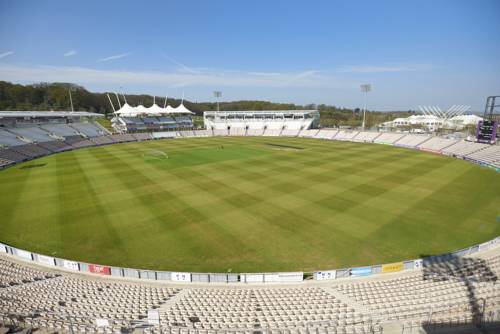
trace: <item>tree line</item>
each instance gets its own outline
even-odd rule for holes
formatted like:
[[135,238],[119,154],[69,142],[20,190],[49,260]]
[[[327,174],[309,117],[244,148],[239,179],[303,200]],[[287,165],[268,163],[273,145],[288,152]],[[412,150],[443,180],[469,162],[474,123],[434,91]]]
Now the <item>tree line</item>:
[[[28,85],[15,84],[0,80],[0,111],[67,111],[71,110],[70,96],[69,92],[71,89],[71,95],[75,111],[83,111],[101,113],[111,118],[113,111],[106,93],[90,92],[81,86],[69,83],[40,83]],[[355,127],[361,124],[362,111],[358,108],[351,109],[321,104],[298,105],[289,103],[278,103],[266,101],[248,100],[220,102],[219,106],[220,110],[283,110],[316,109],[321,113],[321,124],[326,127],[339,126],[346,126]],[[379,112],[369,111],[366,117],[367,128],[397,117],[405,117],[415,112]],[[205,111],[217,111],[217,104],[213,102],[195,102],[184,100],[184,105],[199,116]],[[128,103],[133,106],[140,104],[150,106],[153,102],[153,96],[144,94],[136,95],[126,93],[125,97]],[[180,99],[169,98],[168,103],[175,108],[182,103]],[[116,109],[119,103],[114,93],[109,92]],[[164,99],[156,100],[157,104],[163,107]],[[124,98],[120,96],[122,104]]]

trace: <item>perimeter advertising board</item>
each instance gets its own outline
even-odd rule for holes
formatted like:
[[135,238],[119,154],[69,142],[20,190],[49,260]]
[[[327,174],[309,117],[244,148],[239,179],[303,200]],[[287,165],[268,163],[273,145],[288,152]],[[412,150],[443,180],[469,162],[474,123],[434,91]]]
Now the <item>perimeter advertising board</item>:
[[47,256],[43,255],[37,254],[37,261],[43,264],[53,266],[55,265],[55,259],[52,257]]
[[25,259],[32,260],[32,256],[31,252],[26,251],[19,249],[15,249],[15,254]]
[[191,282],[191,273],[176,272],[172,272],[171,275],[171,279],[172,281],[181,282]]
[[72,270],[79,271],[79,266],[78,262],[67,260],[63,260],[63,267]]
[[396,262],[398,263],[394,263],[386,264],[382,265],[381,269],[381,273],[389,273],[402,271],[404,268],[404,263],[402,262]]
[[336,271],[334,270],[328,270],[330,271],[326,271],[316,272],[314,274],[314,278],[317,280],[326,280],[335,279],[336,277]]
[[110,267],[92,264],[88,264],[89,272],[97,274],[106,275],[111,275],[111,269]]
[[355,268],[352,268],[351,271],[351,276],[367,276],[372,274],[372,268],[370,267],[359,267]]

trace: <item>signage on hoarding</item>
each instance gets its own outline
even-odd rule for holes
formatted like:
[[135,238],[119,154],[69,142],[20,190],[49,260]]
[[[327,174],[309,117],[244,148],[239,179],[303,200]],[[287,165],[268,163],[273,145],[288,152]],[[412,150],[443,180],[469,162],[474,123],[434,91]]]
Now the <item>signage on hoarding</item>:
[[315,272],[315,279],[318,280],[326,280],[335,279],[336,277],[336,271],[334,270],[331,270],[327,271]]
[[171,275],[171,279],[172,281],[183,282],[191,282],[191,275],[190,273],[176,272],[172,272]]
[[79,266],[78,262],[67,260],[63,260],[63,267],[71,270],[75,270],[77,271],[79,270]]
[[88,267],[90,272],[93,273],[105,275],[111,275],[111,268],[106,266],[97,265],[93,264],[89,264],[89,266]]
[[382,265],[381,272],[384,273],[389,273],[402,271],[404,268],[404,263],[402,262],[396,262],[398,263],[394,263],[386,264]]
[[356,268],[352,268],[351,271],[351,275],[354,276],[367,276],[372,274],[372,268],[370,267],[358,267]]
[[55,264],[54,258],[43,255],[37,254],[38,262],[42,263],[47,265],[54,266]]

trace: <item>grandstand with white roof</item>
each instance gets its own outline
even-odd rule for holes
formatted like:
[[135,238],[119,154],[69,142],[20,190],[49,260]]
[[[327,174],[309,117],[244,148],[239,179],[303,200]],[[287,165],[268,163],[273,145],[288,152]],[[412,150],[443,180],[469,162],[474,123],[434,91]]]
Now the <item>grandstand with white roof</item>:
[[122,133],[144,132],[161,131],[173,131],[183,129],[191,129],[194,127],[192,117],[194,113],[187,108],[181,103],[178,107],[174,108],[168,105],[163,108],[154,103],[152,106],[147,108],[142,105],[135,107],[130,106],[126,102],[119,110],[115,111],[112,121],[112,126],[117,132]]
[[249,134],[256,135],[265,133],[270,136],[287,135],[297,135],[299,131],[314,128],[318,128],[320,116],[318,110],[277,110],[273,111],[204,111],[204,123],[206,128],[221,134],[228,133],[233,133],[239,135],[247,135]]

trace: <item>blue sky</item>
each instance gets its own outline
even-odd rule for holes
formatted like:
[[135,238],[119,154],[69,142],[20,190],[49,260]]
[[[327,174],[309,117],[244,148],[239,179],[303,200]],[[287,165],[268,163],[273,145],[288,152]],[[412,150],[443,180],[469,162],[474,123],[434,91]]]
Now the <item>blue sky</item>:
[[373,90],[368,97],[368,109],[385,110],[402,110],[415,109],[420,105],[436,105],[446,108],[453,104],[472,105],[472,110],[483,111],[486,95],[500,95],[500,0],[376,1],[73,1],[48,1],[0,0],[0,80],[28,83],[44,81],[61,81],[81,84],[93,91],[120,90],[130,93],[146,93],[179,97],[184,93],[187,99],[195,101],[211,101],[213,90],[222,90],[224,100],[253,99],[300,103],[323,103],[354,108],[363,104],[359,84],[372,83]]

